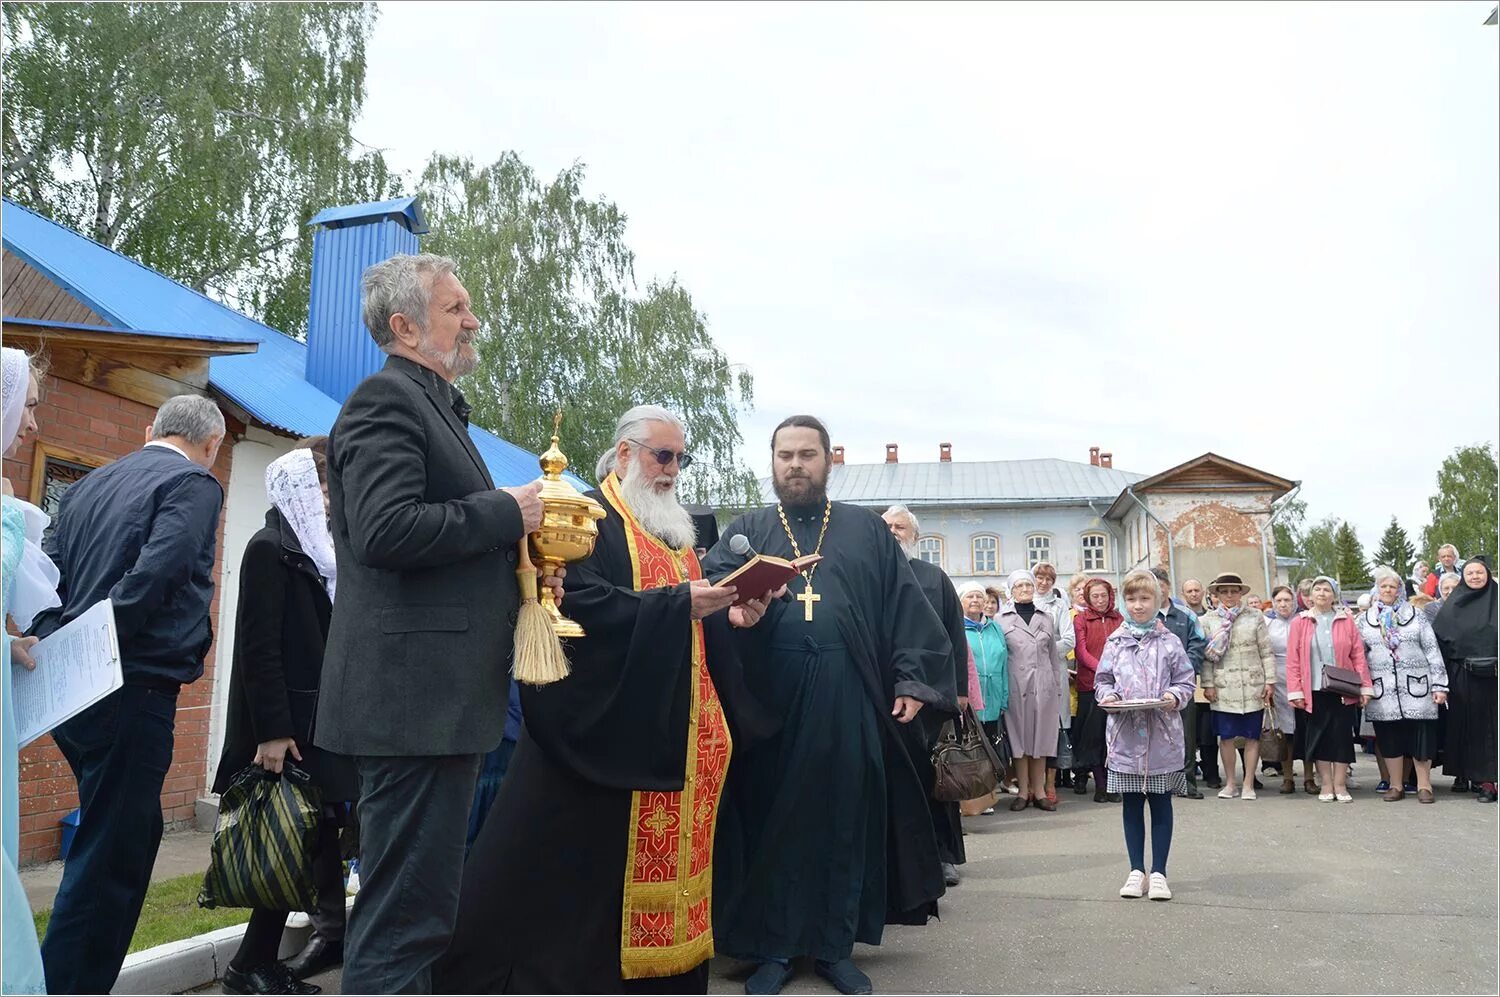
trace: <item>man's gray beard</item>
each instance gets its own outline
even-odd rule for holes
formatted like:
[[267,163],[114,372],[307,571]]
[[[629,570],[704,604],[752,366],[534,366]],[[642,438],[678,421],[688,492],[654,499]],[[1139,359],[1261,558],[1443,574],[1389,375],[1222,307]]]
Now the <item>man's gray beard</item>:
[[425,336],[419,342],[418,351],[423,357],[437,362],[445,373],[445,379],[451,383],[472,372],[477,367],[477,353],[472,357],[463,356],[462,344],[455,344],[455,349],[447,353],[431,348]]
[[630,510],[645,529],[675,550],[691,547],[696,539],[696,529],[691,516],[678,502],[675,490],[660,492],[653,488],[658,476],[648,474],[645,464],[639,459],[632,461],[622,482],[622,493]]

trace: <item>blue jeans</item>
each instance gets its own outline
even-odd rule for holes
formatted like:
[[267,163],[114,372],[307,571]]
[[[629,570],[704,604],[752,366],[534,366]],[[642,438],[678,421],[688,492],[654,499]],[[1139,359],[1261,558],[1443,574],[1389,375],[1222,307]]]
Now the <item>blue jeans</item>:
[[163,832],[160,796],[173,753],[177,692],[129,684],[52,731],[77,780],[81,815],[41,949],[50,994],[110,993],[123,963],[142,908]]

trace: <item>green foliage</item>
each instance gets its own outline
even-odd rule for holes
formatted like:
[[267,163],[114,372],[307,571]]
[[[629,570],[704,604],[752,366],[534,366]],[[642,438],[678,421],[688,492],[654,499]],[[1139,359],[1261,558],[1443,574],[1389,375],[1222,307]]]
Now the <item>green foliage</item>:
[[398,185],[378,152],[356,153],[350,130],[365,97],[366,41],[377,17],[373,3],[6,3],[4,7],[3,174],[8,197],[286,331],[305,327],[311,240],[304,223],[321,207],[395,196]]
[[1342,524],[1334,517],[1329,517],[1307,529],[1301,541],[1300,555],[1305,562],[1294,574],[1293,581],[1324,575],[1335,577],[1337,572],[1337,549],[1334,537]]
[[1356,533],[1349,523],[1341,522],[1333,536],[1335,563],[1333,575],[1343,589],[1367,587],[1371,582],[1369,567],[1366,561],[1364,551]]
[[1375,564],[1391,567],[1404,578],[1410,575],[1417,551],[1405,531],[1398,523],[1393,515],[1390,524],[1382,536],[1380,544],[1373,556]]
[[1276,556],[1281,557],[1302,557],[1302,534],[1305,522],[1307,504],[1304,500],[1294,499],[1282,506],[1282,511],[1273,526],[1276,543]]
[[1487,444],[1459,447],[1443,462],[1437,475],[1436,491],[1428,500],[1432,521],[1422,534],[1422,546],[1432,564],[1436,564],[1436,551],[1442,544],[1452,543],[1464,558],[1482,554],[1494,556],[1497,550],[1497,462],[1494,446]]
[[688,292],[674,278],[636,287],[633,255],[625,242],[626,216],[614,203],[583,194],[584,166],[576,163],[545,183],[513,153],[480,167],[467,159],[436,154],[427,165],[419,188],[433,232],[423,240],[425,250],[454,257],[486,332],[478,341],[479,365],[464,386],[477,423],[522,446],[543,450],[549,440],[555,407],[564,408],[563,446],[579,476],[593,480],[595,459],[610,445],[618,416],[637,403],[658,403],[679,414],[686,424],[688,447],[698,461],[684,476],[684,496],[725,506],[751,499],[756,479],[737,457],[739,410],[750,403],[753,382],[747,369],[729,363],[715,345]]

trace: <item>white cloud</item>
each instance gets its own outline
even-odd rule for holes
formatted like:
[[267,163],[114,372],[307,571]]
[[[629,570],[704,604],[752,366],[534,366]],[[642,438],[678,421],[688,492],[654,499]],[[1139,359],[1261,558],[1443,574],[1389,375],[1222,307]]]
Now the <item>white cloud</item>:
[[1439,462],[1457,445],[1495,439],[1500,410],[1498,39],[1485,2],[1436,5],[934,5],[907,6],[386,4],[370,48],[369,98],[358,135],[413,171],[436,149],[490,160],[509,147],[545,174],[580,158],[589,165],[589,187],[624,207],[641,278],[678,273],[731,358],[754,368],[758,406],[745,428],[753,465],[761,466],[768,429],[792,410],[823,414],[854,460],[880,460],[888,440],[913,457],[935,459],[938,441],[953,441],[959,459],[1049,456],[1083,459],[1093,443],[1114,450],[1118,466],[1150,474],[1209,449],[1303,482],[1311,516],[1347,516],[1372,546],[1392,513],[1416,533]]

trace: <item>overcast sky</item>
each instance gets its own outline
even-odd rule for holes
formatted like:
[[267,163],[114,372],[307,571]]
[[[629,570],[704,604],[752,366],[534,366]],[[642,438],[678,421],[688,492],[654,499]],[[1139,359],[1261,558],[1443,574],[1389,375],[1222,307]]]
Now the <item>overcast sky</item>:
[[821,415],[854,462],[878,462],[893,441],[905,460],[936,460],[939,442],[953,442],[957,460],[1057,457],[1085,461],[1091,444],[1114,451],[1116,466],[1150,475],[1208,450],[1303,483],[1310,517],[1348,517],[1371,548],[1394,513],[1417,541],[1439,464],[1455,446],[1495,440],[1500,419],[1500,65],[1500,31],[1482,24],[1493,2],[1408,4],[792,5],[384,4],[369,54],[368,99],[356,136],[415,173],[434,149],[491,160],[509,148],[547,177],[577,159],[588,165],[588,190],[623,207],[640,281],[675,273],[692,293],[722,350],[754,371],[757,403],[744,425],[752,467],[766,472],[765,437],[778,419],[797,410]]

